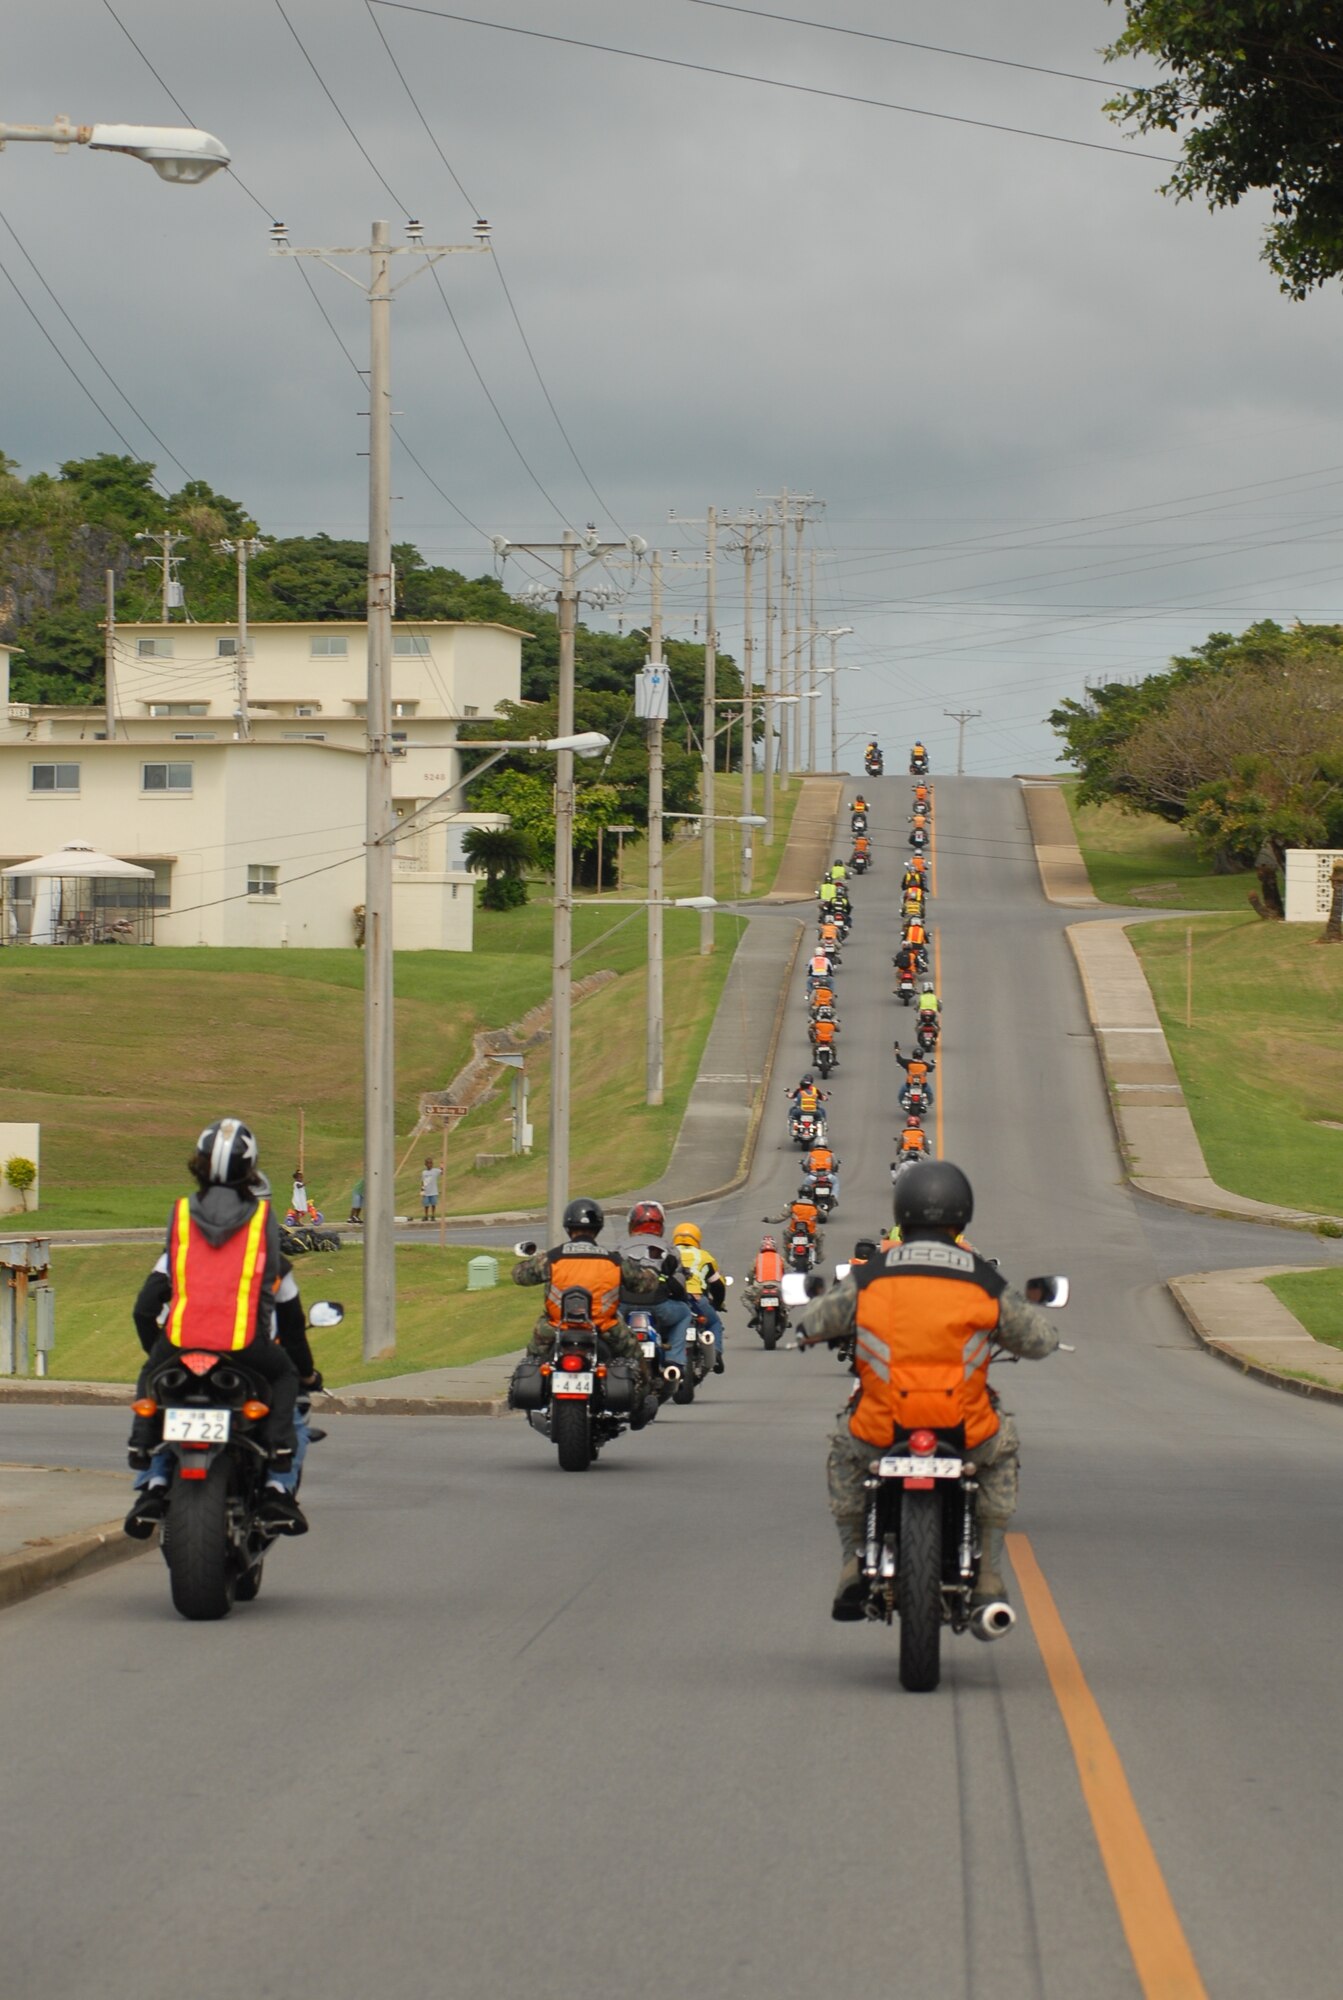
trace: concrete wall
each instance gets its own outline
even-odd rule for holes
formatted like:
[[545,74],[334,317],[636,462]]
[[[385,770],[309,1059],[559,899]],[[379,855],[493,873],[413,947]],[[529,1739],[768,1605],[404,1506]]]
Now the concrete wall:
[[1343,850],[1288,850],[1286,861],[1286,886],[1285,907],[1287,920],[1297,922],[1323,922],[1328,916],[1331,897],[1330,874],[1335,861],[1343,860]]
[[40,1127],[37,1123],[15,1122],[0,1122],[0,1216],[18,1216],[25,1208],[24,1196],[3,1181],[4,1166],[9,1159],[17,1156],[29,1159],[39,1167],[39,1174],[27,1196],[26,1206],[29,1213],[37,1207],[40,1196]]

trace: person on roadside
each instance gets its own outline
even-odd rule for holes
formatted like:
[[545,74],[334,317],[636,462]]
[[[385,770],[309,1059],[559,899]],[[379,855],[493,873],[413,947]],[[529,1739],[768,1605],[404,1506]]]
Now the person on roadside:
[[842,1567],[831,1615],[842,1623],[862,1618],[867,1586],[859,1562],[871,1458],[892,1446],[897,1423],[906,1429],[926,1420],[936,1429],[943,1418],[939,1408],[923,1417],[917,1403],[932,1378],[956,1374],[963,1382],[962,1418],[968,1448],[974,1455],[982,1555],[972,1609],[1007,1598],[1002,1569],[1005,1531],[1016,1509],[1019,1473],[1019,1437],[1013,1416],[999,1407],[987,1383],[992,1342],[1023,1359],[1042,1359],[1056,1350],[1060,1339],[1036,1303],[1009,1289],[997,1269],[957,1242],[973,1218],[973,1190],[963,1170],[946,1161],[930,1163],[900,1179],[893,1194],[894,1220],[903,1240],[849,1275],[800,1314],[797,1345],[853,1340],[858,1390],[830,1443],[827,1470],[830,1505],[841,1545]]
[[431,1158],[426,1158],[421,1177],[422,1220],[427,1223],[436,1220],[441,1177],[441,1167]]
[[681,1223],[673,1229],[672,1243],[680,1259],[689,1302],[696,1318],[713,1332],[715,1341],[714,1373],[724,1373],[724,1329],[721,1313],[726,1301],[726,1283],[716,1260],[703,1245],[702,1232],[696,1223]]
[[[204,1129],[187,1164],[198,1191],[175,1202],[168,1223],[162,1270],[150,1275],[167,1281],[166,1300],[160,1284],[142,1287],[133,1315],[147,1358],[137,1383],[136,1400],[146,1397],[151,1372],[184,1348],[240,1354],[248,1370],[266,1382],[271,1407],[266,1436],[270,1462],[259,1517],[290,1533],[304,1534],[308,1525],[288,1486],[297,1444],[294,1417],[300,1378],[290,1355],[272,1338],[275,1296],[282,1273],[278,1223],[259,1164],[256,1137],[238,1118],[223,1118]],[[125,1524],[127,1534],[144,1539],[168,1512],[169,1488],[161,1483],[141,1490]],[[129,1440],[130,1465],[139,1473],[149,1470],[158,1420],[136,1415]],[[240,1325],[248,1336],[239,1348],[234,1343]]]
[[364,1177],[360,1176],[354,1184],[351,1199],[351,1206],[348,1220],[352,1224],[362,1225],[363,1219],[364,1194],[365,1186]]

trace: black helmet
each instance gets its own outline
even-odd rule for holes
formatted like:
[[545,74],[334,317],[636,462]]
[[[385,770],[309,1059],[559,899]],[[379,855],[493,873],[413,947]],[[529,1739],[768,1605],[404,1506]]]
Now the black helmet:
[[855,1263],[867,1262],[877,1255],[878,1247],[872,1239],[860,1239],[855,1242],[851,1261]]
[[604,1212],[599,1203],[592,1198],[580,1197],[569,1202],[563,1213],[563,1226],[567,1236],[597,1236],[604,1226],[605,1219]]
[[973,1193],[967,1177],[960,1168],[947,1161],[930,1161],[920,1165],[918,1173],[902,1174],[896,1185],[894,1196],[894,1218],[899,1229],[906,1237],[911,1231],[935,1230],[957,1235],[968,1226],[973,1214]]
[[237,1118],[222,1118],[206,1128],[198,1138],[196,1151],[204,1169],[203,1178],[206,1184],[241,1185],[246,1183],[257,1165],[258,1149],[254,1134]]

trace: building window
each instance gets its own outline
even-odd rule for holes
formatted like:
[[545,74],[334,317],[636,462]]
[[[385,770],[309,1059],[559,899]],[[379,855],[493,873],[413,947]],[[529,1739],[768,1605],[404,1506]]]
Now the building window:
[[142,764],[142,791],[147,792],[191,792],[193,785],[193,765],[188,762],[154,762]]
[[477,705],[464,705],[463,713],[465,718],[476,718],[479,714],[479,709]]
[[395,655],[404,656],[428,655],[430,651],[430,641],[426,635],[418,634],[398,633],[393,636],[393,650]]
[[295,714],[296,718],[302,718],[311,717],[318,713],[317,707],[310,705],[296,705],[295,710]]
[[341,634],[332,635],[311,635],[310,640],[310,658],[345,658],[348,654],[348,636]]
[[209,703],[166,702],[168,703],[149,703],[149,715],[154,719],[204,717],[209,713]]
[[391,705],[391,711],[393,716],[399,719],[413,718],[417,713],[419,704],[417,700],[394,700]]
[[172,658],[174,654],[174,641],[166,638],[139,638],[137,642],[137,655],[142,658]]
[[282,732],[282,740],[291,741],[306,741],[323,742],[327,739],[323,733],[303,732]]
[[80,787],[80,766],[76,763],[36,763],[31,766],[31,791],[35,793],[48,793],[52,792],[69,793],[77,792]]
[[232,637],[218,637],[217,643],[217,657],[235,657],[237,653],[237,640]]
[[188,742],[203,741],[212,742],[218,740],[213,732],[174,732],[172,740],[180,742]]
[[279,887],[279,872],[278,865],[255,863],[248,863],[248,885],[247,892],[249,897],[278,897]]

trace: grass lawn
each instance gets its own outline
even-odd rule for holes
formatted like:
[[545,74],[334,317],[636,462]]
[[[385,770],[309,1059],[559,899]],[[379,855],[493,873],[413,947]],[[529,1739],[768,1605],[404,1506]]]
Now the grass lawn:
[[1343,1128],[1343,1053],[1343,949],[1318,945],[1316,926],[1266,924],[1247,914],[1194,919],[1193,1026],[1185,1029],[1185,926],[1177,922],[1134,926],[1130,934],[1157,1002],[1168,1042],[1212,1176],[1221,1186],[1250,1197],[1329,1215],[1343,1214]]
[[1343,1350],[1343,1269],[1324,1269],[1286,1275],[1266,1281],[1268,1289],[1303,1323],[1313,1338]]
[[[255,1124],[277,1196],[286,1201],[303,1107],[308,1185],[318,1205],[335,1218],[346,1215],[362,1152],[362,953],[352,950],[273,951],[159,947],[150,952],[0,951],[0,1117],[42,1125],[41,1206],[21,1228],[50,1229],[159,1225],[180,1188],[190,1142],[209,1119],[228,1109]],[[716,951],[698,956],[699,915],[666,912],[666,1103],[654,1111],[643,1105],[646,920],[643,910],[581,906],[574,912],[575,974],[608,967],[618,979],[575,1009],[572,1143],[575,1178],[608,1195],[653,1179],[665,1168],[742,923],[726,913],[715,918]],[[506,1026],[549,997],[552,911],[539,900],[515,912],[477,912],[473,953],[399,953],[395,964],[398,1159],[406,1155],[423,1092],[444,1088],[469,1058],[474,1031]],[[443,1205],[458,1212],[534,1203],[544,1192],[544,1155],[475,1171],[475,1154],[508,1151],[507,1088],[464,1120],[451,1142]],[[688,839],[668,848],[667,893],[695,893],[699,886],[699,846]],[[758,852],[760,893],[773,881],[800,789],[793,783],[781,800],[774,848]],[[532,1123],[542,1134],[548,1114],[549,1057],[543,1048],[529,1063]],[[413,1148],[397,1184],[399,1212],[418,1214],[418,1174],[431,1145]],[[734,896],[738,829],[719,827],[719,895]],[[647,851],[631,852],[625,890],[642,894]],[[736,810],[741,778],[719,779],[720,810]]]
[[[428,1245],[397,1246],[397,1352],[394,1362],[365,1365],[361,1360],[363,1256],[360,1248],[299,1260],[295,1269],[308,1306],[320,1298],[336,1298],[346,1307],[346,1321],[336,1329],[312,1332],[311,1340],[317,1363],[332,1386],[418,1370],[467,1363],[521,1346],[529,1336],[541,1294],[520,1290],[506,1280],[511,1259],[499,1251],[501,1284],[487,1292],[466,1292],[466,1263],[476,1250]],[[57,1249],[53,1266],[57,1315],[52,1377],[63,1380],[133,1382],[143,1357],[129,1312],[155,1254],[150,1246],[110,1245],[99,1249]]]
[[1077,784],[1062,786],[1093,889],[1101,901],[1120,904],[1145,904],[1157,908],[1247,910],[1247,897],[1257,886],[1254,874],[1216,875],[1183,831],[1152,815],[1127,813],[1115,804],[1079,807],[1076,802]]

